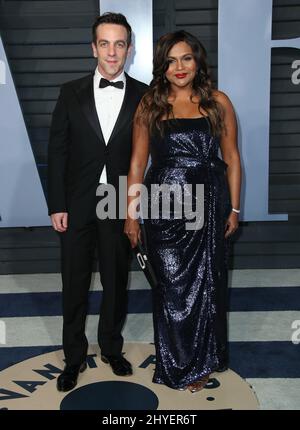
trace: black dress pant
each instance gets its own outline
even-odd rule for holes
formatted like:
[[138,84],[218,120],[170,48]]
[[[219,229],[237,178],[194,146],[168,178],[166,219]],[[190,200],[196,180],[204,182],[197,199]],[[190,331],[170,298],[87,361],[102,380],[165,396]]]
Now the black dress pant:
[[88,347],[88,343],[85,333],[85,325],[88,308],[88,293],[90,286],[95,248],[98,248],[100,279],[103,287],[103,291],[98,329],[98,341],[102,354],[113,355],[121,354],[123,343],[121,332],[125,321],[127,310],[127,286],[131,252],[130,243],[123,231],[124,227],[124,220],[100,220],[96,218],[82,227],[74,227],[70,222],[66,232],[60,233],[61,243],[61,251],[63,294],[63,346],[67,365],[81,364],[85,359]]

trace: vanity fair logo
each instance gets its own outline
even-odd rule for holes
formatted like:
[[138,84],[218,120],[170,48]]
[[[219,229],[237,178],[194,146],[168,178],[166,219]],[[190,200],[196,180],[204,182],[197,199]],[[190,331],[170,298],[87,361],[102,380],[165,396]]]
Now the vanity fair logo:
[[5,85],[6,81],[6,69],[4,61],[0,60],[0,85]]
[[155,349],[153,344],[137,343],[125,343],[124,348],[126,358],[133,364],[133,375],[125,378],[119,377],[113,374],[110,367],[102,362],[99,355],[99,348],[95,346],[90,346],[87,358],[87,369],[78,378],[78,383],[74,390],[65,393],[56,391],[56,380],[63,367],[63,351],[59,350],[36,356],[0,371],[0,409],[19,410],[106,410],[144,410],[148,411],[163,410],[242,409],[258,409],[258,402],[252,389],[240,376],[230,370],[220,373],[211,374],[209,382],[201,392],[193,394],[189,391],[181,391],[168,388],[161,384],[154,384],[152,380],[155,364]]
[[[244,172],[240,220],[249,221],[288,220],[287,214],[268,214],[269,172],[270,94],[271,48],[300,48],[300,38],[272,40],[272,0],[219,0],[218,7],[218,79],[219,89],[225,91],[232,100],[236,110],[240,132],[239,140]],[[33,226],[50,224],[44,195],[29,141],[16,92],[0,37],[0,81],[8,85],[0,85],[0,122],[1,144],[0,217],[0,227]],[[100,5],[110,9],[115,5],[121,8],[123,13],[128,16],[130,22],[135,22],[134,17],[137,16],[137,24],[142,23],[142,27],[152,30],[152,22],[139,19],[140,10],[132,0],[114,2],[107,0]],[[293,64],[296,68],[292,75],[292,82],[298,84],[299,78],[297,59]],[[23,189],[30,190],[30,193],[24,193]],[[137,35],[137,40],[145,40]],[[151,42],[152,38],[147,37],[146,40]],[[20,182],[16,184],[17,178],[21,178]],[[140,69],[144,68],[143,60]],[[8,116],[7,106],[10,107]],[[1,124],[1,117],[5,118]],[[153,55],[149,54],[150,61]],[[256,155],[259,154],[259,163]],[[2,90],[7,87],[7,91]]]
[[[288,215],[283,213],[270,214],[268,209],[269,201],[269,155],[270,123],[271,55],[275,48],[293,48],[300,49],[300,37],[289,39],[272,39],[272,24],[273,0],[219,0],[218,5],[218,88],[228,94],[236,111],[239,129],[239,140],[243,169],[243,175],[241,199],[241,221],[249,221],[288,220]],[[270,131],[275,134],[272,129],[273,123]],[[255,28],[255,32],[250,30]]]
[[0,227],[15,227],[42,226],[49,225],[49,220],[45,198],[35,160],[19,102],[18,97],[1,38],[0,35],[0,147]]

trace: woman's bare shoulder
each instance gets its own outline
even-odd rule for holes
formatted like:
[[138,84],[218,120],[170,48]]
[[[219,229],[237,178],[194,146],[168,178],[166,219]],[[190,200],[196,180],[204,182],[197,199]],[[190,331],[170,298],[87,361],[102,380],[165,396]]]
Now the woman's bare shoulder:
[[212,94],[215,101],[221,105],[225,113],[232,114],[233,114],[234,110],[233,104],[232,103],[230,99],[224,92],[217,90],[213,90]]
[[219,103],[225,107],[229,105],[232,105],[230,98],[227,95],[227,94],[219,90],[216,90],[216,89],[212,91],[212,95],[215,100]]

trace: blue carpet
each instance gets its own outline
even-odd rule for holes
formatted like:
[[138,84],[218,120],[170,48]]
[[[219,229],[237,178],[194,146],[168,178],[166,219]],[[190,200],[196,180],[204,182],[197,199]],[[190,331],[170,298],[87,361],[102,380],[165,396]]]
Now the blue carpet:
[[[229,308],[231,312],[252,311],[287,311],[300,310],[300,287],[261,287],[259,288],[236,288],[230,289]],[[56,316],[61,316],[61,292],[46,292],[42,293],[24,293],[0,294],[0,318],[13,317]],[[130,290],[128,296],[128,313],[152,313],[152,305],[151,290]],[[89,292],[89,314],[94,315],[99,313],[102,292]]]
[[[230,342],[229,346],[230,368],[245,378],[300,378],[300,368],[299,364],[300,352],[300,345],[295,345],[291,342],[284,342],[278,341],[276,342]],[[0,371],[21,361],[43,354],[63,348],[58,345],[56,346],[13,347],[1,348],[0,361]]]
[[17,363],[39,355],[44,354],[61,349],[62,349],[62,346],[31,346],[29,347],[4,347],[0,348],[0,371],[4,369]]

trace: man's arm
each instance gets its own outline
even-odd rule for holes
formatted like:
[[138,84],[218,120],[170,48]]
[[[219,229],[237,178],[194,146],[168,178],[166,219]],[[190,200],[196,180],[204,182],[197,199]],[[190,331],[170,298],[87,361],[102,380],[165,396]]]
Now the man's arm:
[[69,121],[68,114],[65,102],[64,90],[62,88],[55,108],[53,114],[52,119],[48,149],[48,207],[54,229],[61,232],[65,231],[67,227],[67,213],[65,181],[68,154],[69,140]]

